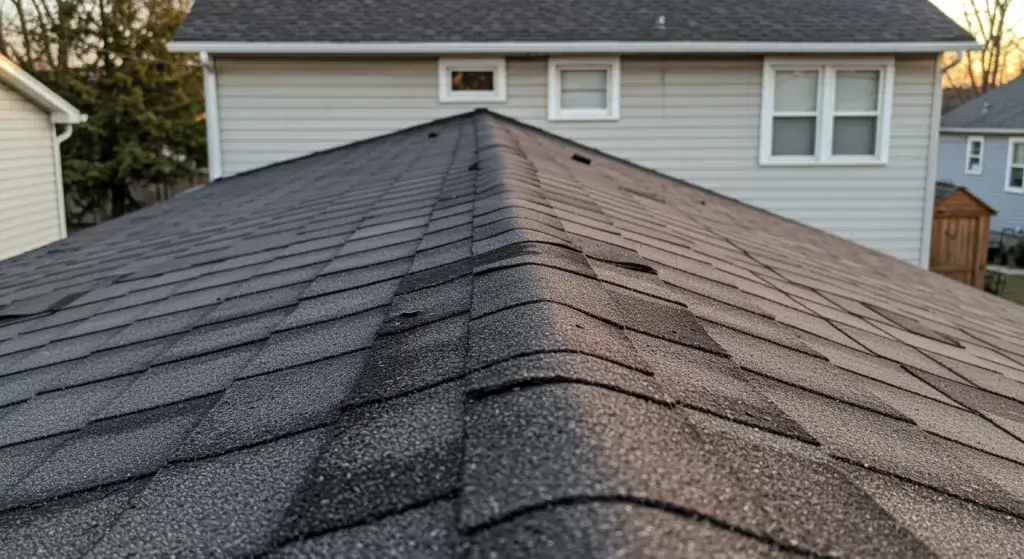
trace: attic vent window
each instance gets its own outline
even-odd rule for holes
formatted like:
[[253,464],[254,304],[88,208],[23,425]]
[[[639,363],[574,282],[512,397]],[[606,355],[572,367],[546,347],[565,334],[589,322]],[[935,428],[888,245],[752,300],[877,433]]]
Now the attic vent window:
[[440,59],[438,67],[439,101],[443,103],[481,103],[504,102],[506,98],[506,67],[504,59],[471,59]]

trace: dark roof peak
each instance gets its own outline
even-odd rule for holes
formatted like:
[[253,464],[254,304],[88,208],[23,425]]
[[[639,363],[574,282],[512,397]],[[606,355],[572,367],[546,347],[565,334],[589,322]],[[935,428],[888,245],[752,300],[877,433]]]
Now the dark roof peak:
[[10,556],[219,555],[387,556],[842,555],[852,556],[1011,555],[1024,544],[1024,431],[1024,358],[1017,338],[1024,312],[964,285],[481,110],[233,177],[70,237],[58,245],[1,262],[0,300],[15,305],[59,292],[79,294],[23,320],[0,324],[0,540]]

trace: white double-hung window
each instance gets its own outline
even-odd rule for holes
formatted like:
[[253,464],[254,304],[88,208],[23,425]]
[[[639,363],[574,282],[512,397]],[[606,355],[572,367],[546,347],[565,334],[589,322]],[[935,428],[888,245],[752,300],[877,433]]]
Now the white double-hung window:
[[617,120],[619,116],[621,72],[619,58],[551,58],[548,64],[548,120]]
[[1020,193],[1024,193],[1024,137],[1019,138],[1009,138],[1009,145],[1007,180],[1005,189],[1009,192]]
[[983,171],[984,141],[984,137],[980,136],[972,136],[967,138],[967,148],[965,160],[965,174],[972,175],[981,175]]
[[891,59],[837,60],[777,59],[767,58],[764,67],[760,160],[763,165],[874,165],[887,163],[892,104],[894,63]]

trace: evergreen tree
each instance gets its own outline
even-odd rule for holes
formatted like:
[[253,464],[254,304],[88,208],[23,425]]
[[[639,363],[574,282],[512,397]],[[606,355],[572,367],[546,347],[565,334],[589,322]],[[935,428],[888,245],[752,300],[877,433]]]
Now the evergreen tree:
[[0,44],[8,56],[90,116],[88,122],[76,126],[73,136],[63,144],[64,180],[70,208],[114,217],[139,206],[131,193],[131,186],[175,185],[194,176],[205,163],[202,74],[195,56],[167,53],[166,45],[188,11],[190,2],[175,0],[11,0],[13,7],[6,9]]

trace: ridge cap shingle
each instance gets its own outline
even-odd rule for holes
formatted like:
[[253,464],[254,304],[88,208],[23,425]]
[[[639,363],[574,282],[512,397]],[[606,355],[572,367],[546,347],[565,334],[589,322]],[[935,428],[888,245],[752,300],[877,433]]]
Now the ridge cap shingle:
[[[101,274],[121,280],[96,287],[56,319],[0,330],[1,390],[19,394],[17,402],[0,409],[0,430],[17,425],[27,442],[0,447],[0,507],[14,495],[24,507],[0,514],[0,534],[30,543],[38,533],[107,551],[129,536],[132,550],[161,552],[252,553],[364,545],[378,551],[399,542],[443,555],[585,550],[604,556],[634,549],[670,555],[685,539],[703,552],[723,549],[782,555],[924,555],[943,548],[917,519],[876,492],[872,481],[848,468],[874,469],[901,483],[927,487],[957,502],[932,514],[970,514],[971,525],[990,525],[1000,536],[993,548],[1013,549],[1013,524],[1024,517],[1024,487],[1020,487],[1024,402],[994,397],[992,375],[1024,385],[1024,372],[998,332],[979,337],[976,312],[992,302],[863,249],[488,112],[475,111],[211,185],[138,218],[117,219],[102,235],[69,238],[59,253],[14,259],[13,267],[27,284],[14,290],[32,298],[65,277],[53,269],[85,246],[106,258],[65,274]],[[104,362],[129,340],[132,352],[167,336],[188,340],[144,363],[112,364],[79,376],[75,367]],[[885,383],[842,369],[843,352],[816,350],[813,337],[880,358],[860,361]],[[926,399],[941,394],[904,369],[917,363],[957,384],[941,385],[964,409]],[[846,314],[851,324],[885,323],[875,334],[845,325],[838,340],[819,329]],[[80,498],[90,495],[89,522],[102,528],[81,533],[73,522]],[[974,368],[957,377],[938,359],[922,361],[933,348]],[[92,331],[99,322],[112,328],[102,336],[63,343],[66,333]],[[139,315],[97,314],[129,302]],[[939,290],[969,306],[932,302]],[[537,527],[553,520],[567,523],[559,534]],[[56,378],[74,388],[38,392]],[[77,380],[117,373],[126,375],[82,385]],[[408,518],[427,530],[413,534],[400,526]],[[51,333],[34,326],[73,319]],[[242,480],[266,491],[231,491]],[[186,531],[196,538],[164,534],[170,525]],[[999,309],[1001,321],[1013,325],[1013,310]],[[833,423],[848,416],[861,433]],[[915,289],[884,287],[902,278]],[[20,370],[19,363],[59,365]],[[75,412],[55,404],[76,401]],[[817,307],[795,301],[812,296]]]

